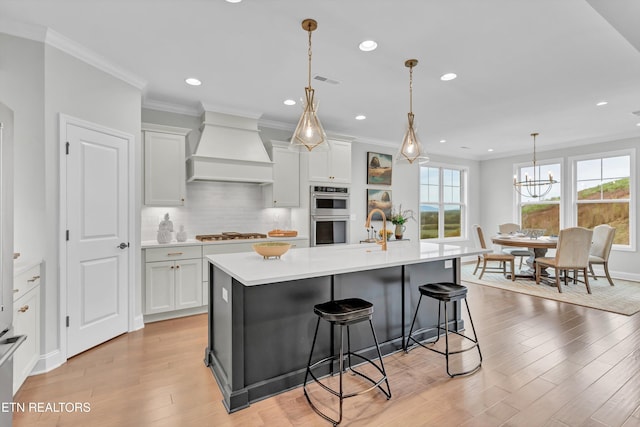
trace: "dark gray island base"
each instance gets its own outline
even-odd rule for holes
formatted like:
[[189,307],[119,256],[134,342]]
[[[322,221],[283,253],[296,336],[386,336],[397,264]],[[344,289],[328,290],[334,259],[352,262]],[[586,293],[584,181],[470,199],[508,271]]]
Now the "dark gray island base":
[[[383,356],[402,349],[419,297],[418,286],[426,283],[445,282],[460,283],[460,256],[443,259],[413,260],[406,264],[312,277],[248,286],[217,266],[215,260],[210,265],[208,347],[205,352],[205,362],[214,374],[224,397],[224,404],[230,413],[246,407],[251,403],[302,385],[317,317],[313,314],[313,305],[329,300],[356,297],[370,301],[374,306],[373,321]],[[423,330],[423,339],[436,337],[437,301],[426,299],[415,324]],[[327,322],[321,322],[315,354],[318,358],[329,356],[338,345],[339,335],[333,333]],[[368,323],[352,325],[352,348],[362,350],[366,356],[376,358],[375,351],[370,332],[358,328],[368,328]],[[451,311],[450,328],[463,329],[459,304]],[[280,261],[268,260],[262,265],[268,271],[270,263]]]

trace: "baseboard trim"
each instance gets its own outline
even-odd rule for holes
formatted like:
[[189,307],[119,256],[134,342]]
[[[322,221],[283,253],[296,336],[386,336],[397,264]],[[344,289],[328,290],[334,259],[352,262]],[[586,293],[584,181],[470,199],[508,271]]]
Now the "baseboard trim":
[[58,349],[55,350],[41,356],[32,370],[30,375],[35,375],[45,373],[50,371],[66,363],[66,359],[63,359],[61,351]]

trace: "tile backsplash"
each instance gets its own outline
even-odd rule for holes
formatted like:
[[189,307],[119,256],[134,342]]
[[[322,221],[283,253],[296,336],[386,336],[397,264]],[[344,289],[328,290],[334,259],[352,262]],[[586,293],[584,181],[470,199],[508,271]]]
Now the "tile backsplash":
[[255,232],[264,233],[275,228],[292,228],[290,209],[280,208],[263,208],[262,186],[256,184],[217,182],[194,182],[186,184],[186,194],[185,205],[180,207],[151,207],[143,206],[141,212],[141,240],[146,241],[156,239],[159,222],[163,219],[165,213],[169,213],[176,233],[183,224],[189,240],[199,234],[216,234],[229,231],[242,232]]

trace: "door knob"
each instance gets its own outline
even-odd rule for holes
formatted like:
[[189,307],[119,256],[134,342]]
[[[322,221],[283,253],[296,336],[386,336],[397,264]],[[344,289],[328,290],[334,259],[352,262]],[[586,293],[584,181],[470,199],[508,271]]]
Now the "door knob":
[[125,243],[124,242],[120,243],[117,247],[117,248],[124,249],[128,247],[129,247],[129,243]]

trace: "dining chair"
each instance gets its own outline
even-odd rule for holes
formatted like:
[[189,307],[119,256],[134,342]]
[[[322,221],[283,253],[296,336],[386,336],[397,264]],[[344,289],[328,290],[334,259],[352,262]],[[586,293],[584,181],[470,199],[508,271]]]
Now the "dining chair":
[[[589,254],[589,270],[591,275],[594,280],[597,280],[597,277],[606,277],[612,287],[614,284],[608,270],[608,261],[614,239],[616,229],[606,224],[597,225],[593,230],[593,236]],[[605,274],[605,276],[596,276],[593,269],[593,265],[603,265]]]
[[565,285],[568,271],[576,272],[574,278],[577,278],[578,271],[582,271],[588,294],[591,294],[587,271],[589,263],[589,253],[593,231],[582,227],[573,227],[560,230],[555,257],[540,257],[535,259],[536,284],[540,284],[541,278],[541,267],[552,267],[555,271],[555,283],[560,293],[562,292],[560,277],[561,273],[564,273]]
[[[480,265],[481,259],[483,262],[482,270],[478,278],[481,279],[486,271],[495,272],[502,272],[506,277],[506,262],[510,262],[510,272],[512,281],[515,281],[515,269],[514,262],[515,258],[514,255],[503,253],[485,253],[478,256],[477,264],[473,273],[475,275]],[[483,231],[479,225],[474,225],[476,232],[478,246],[479,246],[483,249],[488,249],[484,237]],[[501,263],[498,267],[487,266],[487,263],[493,261]]]
[[[526,257],[530,257],[531,253],[527,248],[523,247],[503,247],[502,252],[513,255],[520,258],[519,268],[522,268],[523,260]],[[499,224],[499,234],[510,234],[518,232],[521,230],[520,224],[510,223]]]

